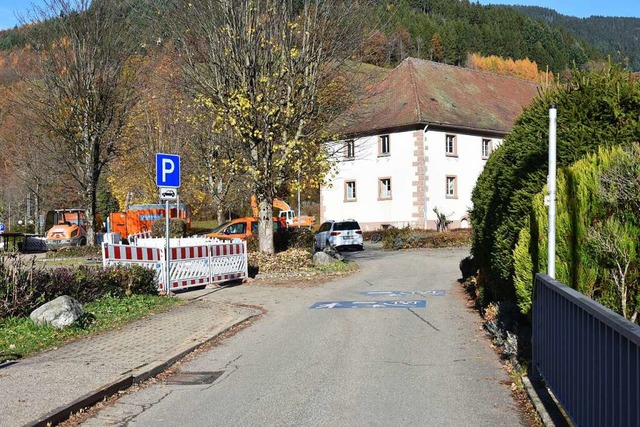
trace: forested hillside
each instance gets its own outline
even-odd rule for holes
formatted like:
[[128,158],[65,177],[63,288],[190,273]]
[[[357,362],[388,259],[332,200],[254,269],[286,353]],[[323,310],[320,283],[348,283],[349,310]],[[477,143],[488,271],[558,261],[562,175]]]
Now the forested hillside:
[[[469,52],[485,56],[496,55],[504,58],[521,59],[527,58],[536,63],[541,71],[548,70],[557,73],[576,64],[581,66],[591,60],[598,60],[603,56],[595,47],[571,35],[568,30],[527,16],[520,10],[506,6],[485,6],[465,0],[405,0],[390,2],[381,0],[372,4],[371,19],[362,23],[363,32],[368,32],[375,26],[377,31],[364,42],[359,59],[379,66],[394,66],[408,56],[417,57],[457,65],[466,65]],[[150,2],[146,0],[139,0],[130,3],[139,10],[139,39],[145,43],[153,43],[168,33],[163,26],[169,25],[156,19],[166,11],[168,2]],[[0,32],[0,48],[22,47],[25,42],[24,29]]]
[[533,18],[541,20],[550,25],[565,28],[574,36],[589,43],[597,48],[605,55],[610,55],[613,61],[622,63],[632,70],[640,72],[640,18],[592,16],[588,18],[578,18],[560,14],[551,9],[531,6],[519,6],[515,7]]
[[383,12],[388,26],[378,42],[381,46],[375,50],[375,40],[371,41],[369,51],[382,52],[385,46],[392,48],[387,57],[369,55],[364,58],[380,65],[385,61],[393,63],[407,55],[458,65],[465,65],[468,53],[478,53],[484,56],[496,55],[505,58],[521,59],[528,58],[537,63],[540,70],[548,69],[556,73],[572,66],[574,62],[580,66],[591,60],[598,60],[601,56],[595,48],[573,37],[565,30],[531,18],[514,8],[505,6],[484,6],[464,0],[405,0],[385,8]]

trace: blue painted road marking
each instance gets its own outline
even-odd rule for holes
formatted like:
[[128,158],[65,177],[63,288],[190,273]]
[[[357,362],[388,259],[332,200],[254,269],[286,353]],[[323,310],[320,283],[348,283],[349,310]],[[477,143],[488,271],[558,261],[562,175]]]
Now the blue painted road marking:
[[408,300],[404,301],[345,301],[323,302],[318,302],[312,305],[309,309],[326,309],[349,308],[426,308],[426,300]]
[[360,292],[360,294],[370,296],[396,297],[400,297],[416,295],[423,296],[425,295],[442,296],[446,295],[444,290],[428,290],[426,291],[374,291]]

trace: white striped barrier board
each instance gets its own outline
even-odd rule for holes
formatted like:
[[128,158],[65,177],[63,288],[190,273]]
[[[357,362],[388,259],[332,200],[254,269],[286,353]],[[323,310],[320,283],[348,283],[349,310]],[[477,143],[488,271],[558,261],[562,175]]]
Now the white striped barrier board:
[[[175,248],[179,247],[204,246],[220,243],[231,243],[229,242],[238,243],[242,241],[239,239],[216,239],[204,237],[190,237],[186,238],[170,238],[170,247]],[[138,237],[135,241],[135,246],[146,247],[155,247],[162,248],[166,247],[166,240],[162,237]],[[134,245],[131,241],[130,244]]]
[[[240,279],[248,277],[248,268],[246,242],[220,242],[205,245],[171,248],[170,266],[171,290],[177,290]],[[104,243],[102,248],[103,254],[103,267],[122,265],[138,265],[155,270],[158,289],[163,289],[166,281],[165,253],[167,248],[161,247],[145,247]]]
[[128,240],[131,245],[136,245],[138,240],[141,239],[147,239],[152,237],[152,234],[150,230],[149,231],[145,231],[138,233],[133,234],[129,236]]

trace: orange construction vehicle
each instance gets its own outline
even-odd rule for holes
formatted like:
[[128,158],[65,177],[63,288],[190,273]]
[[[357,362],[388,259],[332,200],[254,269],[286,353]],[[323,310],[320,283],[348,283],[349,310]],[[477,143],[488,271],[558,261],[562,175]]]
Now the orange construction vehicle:
[[[118,233],[123,240],[128,238],[130,235],[151,230],[153,222],[158,219],[165,217],[166,208],[164,204],[143,204],[139,205],[132,205],[124,212],[115,212],[110,214],[109,219],[109,227],[111,232]],[[169,210],[170,218],[179,218],[185,221],[188,230],[191,224],[191,214],[189,206],[184,203],[179,203],[179,214],[176,204],[170,205]]]
[[[87,244],[87,233],[86,228],[87,224],[86,219],[85,210],[79,209],[62,209],[58,210],[52,210],[47,212],[45,223],[46,233],[46,244],[49,249],[55,249],[60,247],[73,246],[83,246]],[[98,217],[96,223],[100,222]]]
[[[302,215],[298,218],[288,204],[282,200],[274,197],[273,203],[273,207],[279,209],[278,217],[285,221],[288,228],[303,227],[313,227],[316,223],[315,217],[311,216]],[[257,201],[254,195],[251,198],[251,204],[254,217],[257,217],[259,212]]]
[[[258,227],[259,219],[256,217],[242,217],[223,224],[203,236],[207,237],[221,239],[232,239],[236,238],[244,240],[252,236],[256,238],[258,237]],[[273,217],[273,230],[275,234],[282,232],[282,230],[286,229],[286,225],[281,218]]]

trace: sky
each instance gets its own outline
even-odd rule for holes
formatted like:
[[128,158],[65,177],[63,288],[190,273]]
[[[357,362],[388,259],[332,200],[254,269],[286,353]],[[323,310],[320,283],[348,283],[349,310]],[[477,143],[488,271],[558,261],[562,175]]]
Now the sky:
[[536,0],[479,0],[479,3],[484,5],[491,4],[522,5],[544,7],[555,10],[559,13],[566,15],[583,18],[596,15],[599,16],[640,17],[640,0]]
[[[479,0],[479,4],[510,4],[539,6],[553,9],[562,14],[579,17],[587,17],[592,15],[611,16],[640,17],[640,0],[604,0]],[[0,0],[0,29],[12,28],[20,23],[15,14],[28,15],[29,10],[31,10],[33,5],[43,5],[45,0]]]

